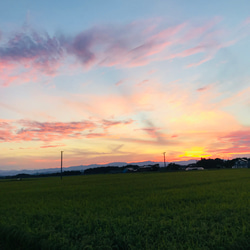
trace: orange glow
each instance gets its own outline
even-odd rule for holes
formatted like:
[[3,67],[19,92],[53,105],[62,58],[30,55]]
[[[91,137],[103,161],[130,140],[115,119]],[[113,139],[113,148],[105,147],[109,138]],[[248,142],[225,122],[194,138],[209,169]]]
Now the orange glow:
[[192,147],[192,148],[186,151],[185,151],[184,155],[180,155],[180,157],[184,157],[182,156],[196,158],[205,157],[209,157],[210,155],[206,153],[202,147]]

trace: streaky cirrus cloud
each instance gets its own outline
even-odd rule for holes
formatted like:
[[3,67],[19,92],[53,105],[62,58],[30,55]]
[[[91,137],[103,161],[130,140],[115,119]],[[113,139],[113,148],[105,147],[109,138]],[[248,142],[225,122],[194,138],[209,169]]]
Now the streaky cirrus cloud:
[[114,84],[117,86],[118,86],[124,83],[126,81],[124,80],[120,80]]
[[[108,137],[111,135],[106,131],[111,127],[121,125],[125,126],[134,122],[131,118],[127,120],[102,120],[94,122],[90,121],[72,122],[41,122],[29,120],[22,120],[14,121],[4,120],[0,120],[0,142],[5,142],[14,141],[18,142],[25,141],[37,141],[50,142],[62,140],[66,139],[79,138],[83,138]],[[47,145],[42,145],[41,148],[50,147],[57,147],[49,144]],[[105,132],[96,132],[101,130]]]
[[1,142],[5,141],[3,142],[7,141],[10,141],[12,137],[12,131],[15,127],[13,126],[9,120],[0,119],[0,142],[3,141]]
[[69,122],[65,123],[61,122],[43,122],[45,123],[35,121],[23,120],[22,119],[19,123],[23,126],[20,130],[17,131],[17,138],[20,140],[34,140],[49,141],[58,140],[66,138],[75,138],[80,137],[82,132],[85,130],[89,130],[95,128],[96,125],[93,123],[88,121],[80,122]]
[[243,146],[248,147],[249,152],[250,150],[250,129],[248,128],[249,129],[240,130],[231,132],[226,135],[222,136],[221,139],[222,140],[232,143],[234,145],[239,146]]
[[108,133],[90,133],[86,135],[86,138],[99,138],[108,136]]
[[130,124],[134,122],[132,119],[121,121],[117,121],[107,120],[105,118],[102,122],[104,128],[106,129],[111,127],[113,126],[122,125],[126,124],[124,125]]
[[242,157],[242,155],[248,155],[250,154],[250,150],[249,147],[243,146],[239,147],[235,146],[232,147],[228,147],[218,148],[215,150],[211,149],[206,151],[209,153],[215,158],[217,157],[221,158],[228,159],[239,157]]
[[67,145],[65,144],[60,144],[56,145],[43,145],[39,147],[41,148],[50,148],[63,147]]
[[[21,125],[26,127],[27,129],[27,131],[31,129],[34,130],[38,130],[42,132],[45,132],[66,133],[64,132],[68,133],[75,130],[80,130],[89,129],[95,127],[94,123],[88,122],[65,122],[67,123],[59,122],[43,122],[45,123],[34,121],[24,120],[20,120],[19,122]],[[22,129],[22,131],[25,131],[26,129]]]
[[47,141],[53,141],[72,138],[77,138],[81,136],[83,131],[93,129],[97,126],[93,123],[88,121],[78,122],[41,122],[26,120],[16,121],[7,123],[2,121],[0,125],[0,130],[1,134],[0,141],[4,142],[13,141]]
[[[207,23],[202,24],[198,27],[193,27],[186,22],[173,25],[166,24],[161,26],[153,25],[149,30],[147,22],[134,23],[127,25],[101,25],[90,28],[72,36],[65,34],[60,34],[50,35],[44,31],[38,31],[30,27],[21,28],[19,31],[14,32],[10,35],[2,34],[2,38],[0,41],[0,73],[4,76],[1,80],[1,85],[7,86],[17,81],[17,77],[23,81],[29,81],[29,77],[35,78],[39,72],[49,76],[57,73],[62,66],[71,62],[67,58],[74,58],[78,64],[83,65],[85,69],[90,69],[94,66],[105,67],[135,67],[145,65],[154,61],[171,60],[175,58],[180,58],[189,57],[197,54],[204,53],[205,57],[199,61],[188,64],[189,67],[197,66],[213,58],[218,51],[223,47],[232,45],[234,43],[231,39],[226,37],[220,42],[216,41],[218,36],[221,38],[220,31],[217,26],[219,22],[212,20]],[[214,32],[214,29],[218,29],[218,32]],[[8,74],[3,73],[8,70]]]

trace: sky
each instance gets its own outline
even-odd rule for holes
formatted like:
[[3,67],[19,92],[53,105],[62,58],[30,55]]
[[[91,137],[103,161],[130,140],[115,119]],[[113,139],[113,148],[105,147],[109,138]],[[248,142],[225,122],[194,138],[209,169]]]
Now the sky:
[[166,152],[166,161],[171,162],[204,158],[213,158],[232,159],[238,157],[250,157],[250,11],[250,0],[222,0],[218,1],[184,0],[130,0],[126,1],[112,0],[69,0],[40,1],[26,0],[0,1],[0,170],[53,168],[60,167],[61,150],[64,156],[64,167],[115,162],[163,161],[163,152]]

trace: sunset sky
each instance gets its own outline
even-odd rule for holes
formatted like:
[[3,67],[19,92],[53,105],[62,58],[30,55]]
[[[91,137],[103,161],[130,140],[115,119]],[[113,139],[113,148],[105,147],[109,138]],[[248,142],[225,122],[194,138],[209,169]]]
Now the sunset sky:
[[64,167],[115,162],[163,161],[163,152],[166,152],[166,161],[171,162],[193,159],[198,159],[202,157],[230,159],[238,157],[250,157],[250,0],[236,0],[205,1],[197,0],[131,0],[126,1],[112,0],[69,0],[40,1],[28,0],[0,1],[0,170],[54,168],[60,166],[60,152],[64,150]]

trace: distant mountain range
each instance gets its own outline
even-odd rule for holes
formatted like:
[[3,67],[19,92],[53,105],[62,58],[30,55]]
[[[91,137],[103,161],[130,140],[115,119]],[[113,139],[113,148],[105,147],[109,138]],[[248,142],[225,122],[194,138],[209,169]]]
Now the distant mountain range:
[[[159,164],[161,168],[162,167],[164,166],[163,162],[143,161],[145,162],[136,162],[132,163],[120,162],[116,162],[105,164],[96,164],[86,165],[72,166],[64,168],[63,167],[63,171],[83,171],[90,168],[95,168],[99,167],[112,166],[122,167],[128,165],[136,165],[140,166],[149,165]],[[30,170],[26,169],[20,170],[0,170],[0,176],[11,176],[19,174],[28,174],[32,175],[37,174],[48,174],[60,172],[60,168],[50,168],[48,169],[36,169]],[[197,161],[193,160],[190,160],[186,161],[180,161],[174,162],[181,165],[187,165],[191,163],[195,163]],[[171,162],[166,162],[166,166],[167,165]]]

